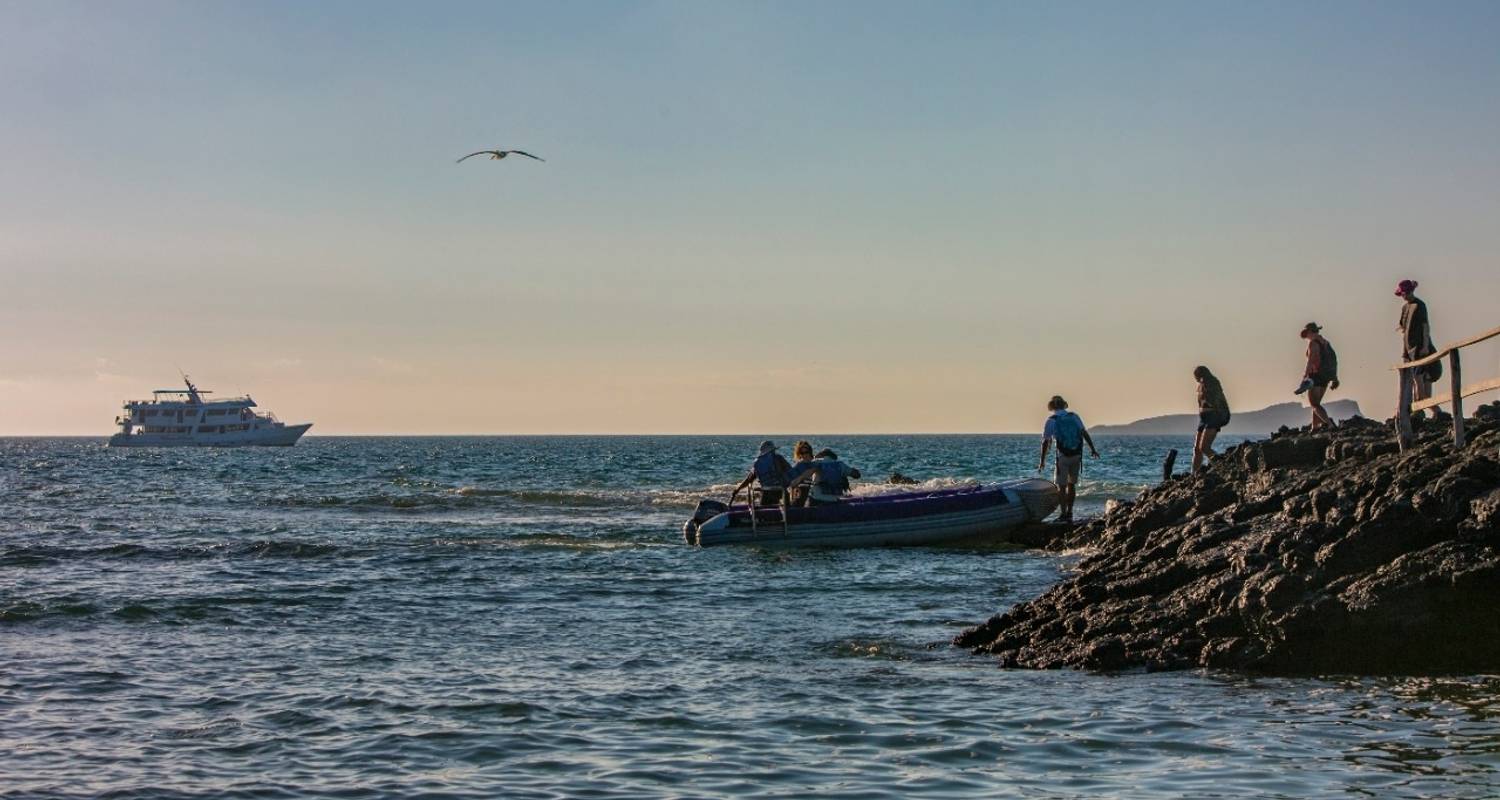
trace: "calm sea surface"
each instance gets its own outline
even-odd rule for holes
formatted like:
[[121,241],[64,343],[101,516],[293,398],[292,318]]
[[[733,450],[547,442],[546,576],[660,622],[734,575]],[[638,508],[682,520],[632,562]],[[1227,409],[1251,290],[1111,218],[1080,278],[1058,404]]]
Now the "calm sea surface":
[[[1500,678],[1267,680],[1215,673],[1101,675],[1007,671],[946,643],[961,628],[1041,591],[1067,571],[1071,558],[998,548],[768,552],[749,548],[689,549],[679,527],[699,495],[723,496],[747,466],[759,437],[310,438],[291,450],[109,450],[88,439],[0,439],[0,797],[796,797],[1412,797],[1475,798],[1500,796]],[[1030,436],[810,437],[876,477],[896,470],[937,483],[1033,475],[1036,441]],[[1191,449],[1187,439],[1119,438],[1103,441],[1104,460],[1088,463],[1082,511],[1151,483],[1167,446]]]

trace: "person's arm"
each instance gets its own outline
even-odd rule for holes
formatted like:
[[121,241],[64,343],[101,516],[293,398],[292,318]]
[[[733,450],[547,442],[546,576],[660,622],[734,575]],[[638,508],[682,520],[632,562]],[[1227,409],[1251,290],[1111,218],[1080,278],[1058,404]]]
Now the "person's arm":
[[1082,439],[1087,443],[1092,455],[1096,459],[1100,457],[1098,452],[1085,426],[1082,430]]
[[812,467],[799,475],[788,484],[788,489],[813,481],[818,477],[819,471],[819,467]]
[[849,470],[849,477],[856,479],[860,479],[862,476],[860,471],[856,468],[850,467]]
[[1051,437],[1044,437],[1041,444],[1040,457],[1037,471],[1040,472],[1044,470],[1051,441]]
[[1304,377],[1309,378],[1313,378],[1318,375],[1321,369],[1321,348],[1315,340],[1309,340],[1307,354],[1306,353],[1307,362]]
[[729,505],[733,505],[735,499],[738,494],[752,483],[755,479],[755,471],[752,469],[745,478],[733,491],[729,500]]

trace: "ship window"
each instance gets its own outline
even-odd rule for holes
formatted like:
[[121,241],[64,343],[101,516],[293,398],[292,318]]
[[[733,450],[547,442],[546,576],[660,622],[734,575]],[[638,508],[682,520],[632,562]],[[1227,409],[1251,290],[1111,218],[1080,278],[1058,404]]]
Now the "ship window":
[[203,425],[198,427],[198,433],[211,433],[215,431],[216,426],[207,425]]
[[206,412],[208,416],[223,416],[226,412],[221,409],[217,410],[210,410]]
[[190,432],[190,427],[186,426],[179,427],[175,427],[173,432],[180,433],[186,433]]
[[149,410],[145,412],[146,416],[150,417],[154,417],[158,416],[158,410]]

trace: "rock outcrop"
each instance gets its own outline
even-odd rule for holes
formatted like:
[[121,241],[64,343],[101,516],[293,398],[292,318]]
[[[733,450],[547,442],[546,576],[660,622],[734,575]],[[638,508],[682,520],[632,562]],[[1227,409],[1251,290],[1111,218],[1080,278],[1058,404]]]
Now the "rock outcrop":
[[1401,454],[1389,426],[1356,417],[1332,432],[1282,431],[1266,441],[1243,444],[1214,457],[1202,473],[1172,479],[1049,542],[1049,546],[1090,548],[1073,575],[1043,594],[958,635],[955,644],[997,656],[1004,666],[1031,668],[1144,669],[1223,668],[1275,674],[1345,673],[1422,674],[1500,670],[1500,403],[1483,406],[1468,424],[1469,444],[1456,452],[1448,418],[1431,419],[1419,426],[1417,445]]

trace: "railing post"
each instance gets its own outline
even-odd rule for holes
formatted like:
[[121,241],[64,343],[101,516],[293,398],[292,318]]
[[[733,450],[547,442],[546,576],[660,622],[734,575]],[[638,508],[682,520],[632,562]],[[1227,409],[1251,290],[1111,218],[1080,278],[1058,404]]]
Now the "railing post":
[[1454,348],[1449,355],[1449,367],[1452,403],[1453,431],[1455,447],[1461,449],[1465,447],[1466,441],[1465,436],[1461,373],[1460,348]]
[[1399,448],[1404,451],[1411,446],[1413,437],[1411,423],[1411,413],[1412,391],[1410,372],[1410,368],[1402,368],[1397,370],[1399,383],[1398,396],[1398,402],[1395,413],[1395,422]]

